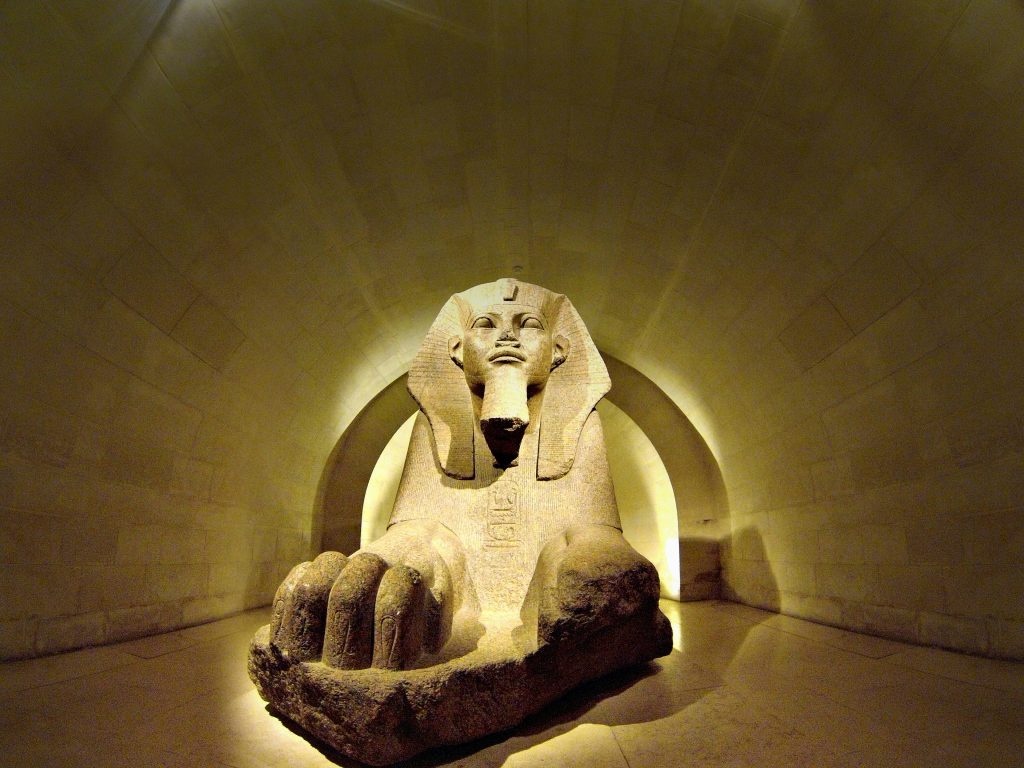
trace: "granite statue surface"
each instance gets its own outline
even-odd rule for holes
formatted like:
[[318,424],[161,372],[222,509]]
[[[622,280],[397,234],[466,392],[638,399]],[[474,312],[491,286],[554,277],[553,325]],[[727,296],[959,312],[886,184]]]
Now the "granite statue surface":
[[656,571],[622,536],[596,404],[610,388],[607,370],[577,312],[566,296],[507,278],[456,294],[447,302],[430,329],[409,373],[409,390],[420,407],[387,534],[351,556],[329,551],[294,567],[276,593],[271,624],[258,631],[251,644],[248,670],[262,697],[277,711],[341,752],[372,765],[390,764],[435,746],[460,743],[508,728],[575,686],[613,670],[668,654],[672,630],[658,608],[659,583]]

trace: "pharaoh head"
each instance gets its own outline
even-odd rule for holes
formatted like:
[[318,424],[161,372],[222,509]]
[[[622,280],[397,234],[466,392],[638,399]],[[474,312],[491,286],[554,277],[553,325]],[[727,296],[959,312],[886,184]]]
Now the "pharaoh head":
[[607,371],[575,309],[566,297],[527,283],[506,279],[473,288],[452,297],[435,320],[410,371],[409,388],[430,422],[441,470],[455,478],[473,478],[476,423],[498,467],[507,467],[517,460],[520,442],[531,421],[531,409],[540,415],[537,478],[550,479],[564,475],[571,467],[583,421],[609,387]]
[[[497,284],[500,302],[474,305],[462,297],[456,298],[462,317],[462,331],[451,336],[448,342],[450,359],[464,371],[467,385],[480,400],[479,424],[498,467],[507,466],[516,461],[521,440],[530,419],[528,398],[543,389],[552,370],[565,361],[570,345],[566,336],[552,334],[551,318],[557,317],[559,302],[541,294],[532,296],[513,280],[502,280]],[[487,302],[498,296],[480,296],[477,301]]]

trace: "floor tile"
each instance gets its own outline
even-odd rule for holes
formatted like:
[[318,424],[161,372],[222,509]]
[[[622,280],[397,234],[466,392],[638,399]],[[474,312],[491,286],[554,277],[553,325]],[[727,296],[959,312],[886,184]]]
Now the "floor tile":
[[145,659],[150,659],[191,646],[195,641],[177,632],[171,632],[122,643],[116,646],[117,650]]
[[0,692],[18,691],[75,678],[131,664],[136,658],[111,647],[91,648],[42,658],[11,662],[0,663]]

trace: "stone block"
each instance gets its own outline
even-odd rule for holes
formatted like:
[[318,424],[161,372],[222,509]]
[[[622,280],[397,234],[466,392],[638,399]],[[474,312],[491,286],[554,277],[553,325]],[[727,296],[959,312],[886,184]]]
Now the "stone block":
[[163,527],[155,525],[128,525],[120,528],[117,532],[117,544],[115,560],[118,564],[145,564],[159,561],[164,532]]
[[883,486],[920,477],[927,471],[927,462],[917,444],[909,441],[894,441],[887,437],[874,442],[861,445],[850,451],[852,480],[859,487],[868,487]]
[[121,608],[108,611],[106,617],[105,642],[114,642],[161,633],[180,627],[185,623],[180,604],[176,602]]
[[908,557],[905,530],[902,526],[894,525],[865,525],[860,528],[860,534],[863,541],[864,562],[874,564],[897,565],[908,563]]
[[155,444],[134,442],[127,440],[110,440],[103,455],[101,471],[104,479],[152,488],[164,490],[170,487],[174,471],[174,452],[166,446]]
[[778,589],[785,593],[794,593],[807,596],[813,594],[816,588],[815,567],[812,563],[780,562],[773,565],[773,573]]
[[209,550],[207,546],[207,532],[201,529],[193,528],[178,528],[162,527],[163,533],[159,548],[159,557],[154,562],[162,564],[196,564],[209,562]]
[[865,332],[877,351],[882,372],[887,375],[892,373],[928,354],[938,347],[943,337],[933,321],[916,297],[910,297],[896,306],[870,326]]
[[266,597],[255,605],[248,604],[242,592],[231,592],[223,594],[217,594],[183,601],[181,605],[181,623],[186,626],[209,621],[242,611],[248,608],[266,605]]
[[15,569],[0,569],[0,593],[4,598],[0,603],[0,620],[25,619],[42,616],[62,616],[74,613],[77,605],[78,590],[76,584],[63,582],[63,588],[53,588],[55,575],[66,571],[56,566],[26,566]]
[[294,562],[305,557],[308,550],[308,539],[301,531],[279,530],[277,534],[276,559]]
[[1024,621],[1009,619],[988,618],[986,622],[988,630],[989,644],[988,652],[993,656],[1018,660],[1024,658]]
[[133,376],[129,381],[126,393],[113,423],[116,429],[125,433],[154,434],[159,436],[159,446],[181,452],[189,450],[195,438],[202,416],[199,411],[156,387]]
[[152,600],[146,575],[146,565],[102,565],[100,566],[87,566],[79,569],[79,582],[77,604],[77,611],[81,613],[143,605]]
[[60,543],[61,537],[53,518],[24,512],[16,509],[3,509],[0,513],[0,564],[9,565],[47,564],[57,562],[60,556]]
[[947,586],[948,568],[941,566],[879,565],[870,577],[866,601],[876,605],[939,612],[948,610]]
[[246,338],[240,329],[206,298],[200,298],[192,303],[171,332],[172,337],[214,368],[222,371]]
[[909,609],[875,605],[862,603],[843,606],[835,625],[858,627],[871,634],[909,642],[918,642],[918,611]]
[[854,391],[849,398],[824,410],[822,416],[832,444],[837,450],[850,451],[861,446],[882,444],[890,440],[894,425],[905,425],[907,421],[902,403],[894,382],[891,378],[887,378],[863,389],[863,382],[858,383],[859,391]]
[[945,420],[943,431],[954,460],[959,466],[964,467],[980,463],[991,463],[1009,455],[1018,454],[1024,450],[1024,421],[1016,407],[1006,402],[1003,396],[992,401],[981,403],[966,412],[958,413]]
[[869,562],[865,556],[865,547],[861,532],[858,528],[850,527],[842,528],[825,528],[818,531],[818,543],[819,547],[818,556],[820,562],[834,564],[859,564]]
[[42,655],[60,652],[65,650],[101,644],[106,640],[106,621],[104,612],[97,612],[44,619],[39,620],[34,647],[35,653]]
[[869,581],[874,572],[869,566],[821,563],[815,565],[815,578],[819,594],[824,597],[832,597],[846,601],[857,602],[863,601],[868,594],[869,586]]
[[[253,539],[253,547],[251,560],[255,563],[262,563],[274,561],[276,557],[276,550],[277,532],[272,529],[258,528],[254,530]],[[356,546],[351,548],[353,551],[359,547],[357,542]],[[358,536],[356,540],[358,542]]]
[[811,465],[811,473],[814,492],[815,501],[825,501],[839,497],[851,495],[855,490],[850,458],[849,454],[843,454],[834,458],[816,462]]
[[103,279],[104,286],[125,303],[165,333],[169,333],[198,295],[197,290],[158,253],[143,241],[137,243],[123,255]]
[[210,592],[215,595],[230,593],[243,593],[248,590],[254,578],[251,567],[237,563],[215,563],[210,565]]
[[801,595],[789,593],[784,595],[783,609],[785,613],[825,624],[837,626],[844,624],[844,614],[847,610],[849,604],[844,601],[834,598],[820,597],[812,595]]
[[682,600],[692,600],[715,599],[719,593],[721,576],[720,546],[718,541],[703,539],[688,538],[680,540],[680,591]]
[[836,350],[852,338],[854,334],[832,304],[825,297],[821,297],[795,318],[779,335],[779,340],[796,362],[804,369],[810,368]]
[[987,654],[991,648],[986,623],[984,619],[973,619],[923,611],[919,615],[918,638],[919,642],[944,648],[952,648],[977,654]]
[[33,655],[35,651],[35,638],[39,619],[32,618],[6,621],[0,621],[0,658],[5,660],[16,659]]
[[844,273],[828,291],[826,295],[855,332],[863,330],[913,292],[921,282],[916,273],[904,259],[881,248],[872,248],[845,273]]
[[147,576],[153,597],[159,602],[166,602],[201,596],[207,591],[209,576],[209,566],[191,564],[189,565],[153,565],[148,567]]
[[24,410],[12,411],[7,413],[0,436],[2,447],[30,461],[43,463],[59,467],[65,467],[71,462],[80,426],[76,419],[44,409],[30,406]]
[[206,533],[206,554],[205,561],[212,563],[231,563],[239,566],[251,562],[252,553],[253,529],[248,526],[233,527],[227,528],[209,528]]
[[94,565],[113,564],[116,558],[118,533],[113,520],[99,518],[87,522],[73,521],[63,521],[61,543],[61,559],[63,563],[77,565]]
[[914,521],[906,530],[907,549],[909,562],[915,565],[950,565],[964,562],[964,556],[962,527],[954,519],[936,520],[924,519]]

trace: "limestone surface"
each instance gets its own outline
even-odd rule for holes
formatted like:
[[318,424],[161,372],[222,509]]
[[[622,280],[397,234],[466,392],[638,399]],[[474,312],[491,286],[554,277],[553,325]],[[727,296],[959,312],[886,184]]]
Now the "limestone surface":
[[276,594],[272,622],[258,632],[251,645],[248,669],[261,694],[273,708],[346,755],[377,765],[395,762],[434,746],[464,742],[512,726],[574,686],[621,667],[650,660],[671,651],[671,629],[658,609],[659,583],[655,568],[623,539],[596,404],[610,387],[606,368],[573,305],[563,296],[531,284],[502,280],[453,295],[434,322],[409,373],[409,390],[421,408],[387,534],[350,557],[330,551],[292,569]]

